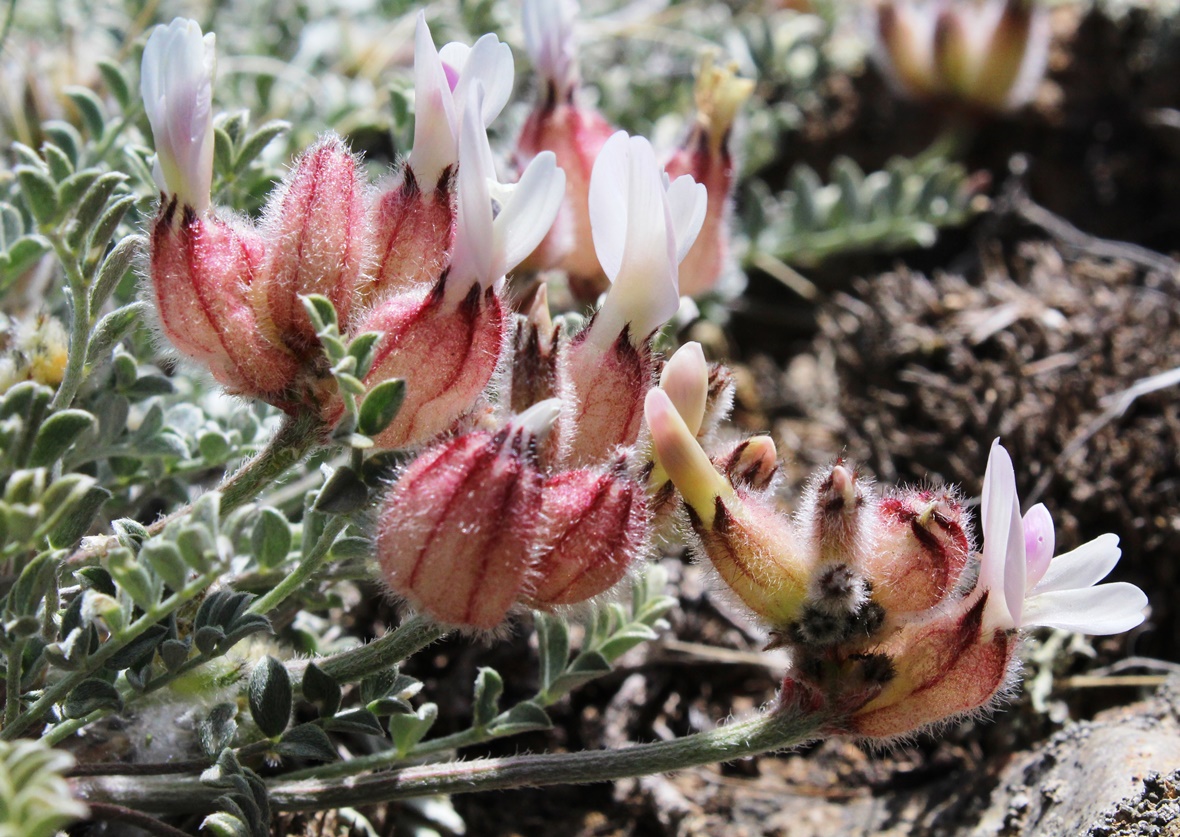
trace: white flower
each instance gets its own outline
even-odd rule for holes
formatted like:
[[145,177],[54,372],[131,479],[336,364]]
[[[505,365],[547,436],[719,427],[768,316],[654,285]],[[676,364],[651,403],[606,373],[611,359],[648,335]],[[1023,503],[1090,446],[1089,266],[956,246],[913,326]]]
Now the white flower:
[[593,242],[601,267],[612,285],[592,325],[589,338],[602,347],[610,346],[626,326],[633,344],[638,345],[678,311],[679,303],[678,267],[699,233],[707,207],[706,188],[685,174],[670,183],[656,160],[651,144],[643,137],[630,137],[620,130],[608,140],[597,157],[591,174],[588,199]]
[[149,38],[144,50],[141,73],[141,92],[157,152],[154,173],[157,184],[164,193],[176,195],[182,203],[192,206],[200,214],[210,206],[214,145],[212,117],[212,86],[215,70],[215,37],[212,33],[203,36],[197,22],[177,17],[170,24],[158,26]]
[[578,11],[578,3],[574,0],[523,0],[522,21],[526,50],[531,58],[537,72],[545,79],[553,84],[559,93],[567,92],[577,83],[578,75],[573,28]]
[[993,443],[984,480],[981,514],[984,540],[979,582],[988,593],[985,627],[1007,629],[1035,626],[1045,626],[1095,635],[1121,633],[1142,623],[1147,599],[1141,589],[1124,581],[1097,585],[1113,568],[1121,556],[1116,535],[1105,534],[1064,555],[1054,557],[1054,528],[1048,510],[1040,503],[1021,518],[1013,466],[1009,455],[997,440]]
[[415,130],[413,147],[409,155],[409,165],[422,188],[428,191],[436,187],[445,170],[458,162],[463,115],[473,82],[478,81],[484,91],[478,120],[485,129],[505,106],[511,94],[514,76],[514,64],[510,47],[492,34],[484,35],[471,47],[458,43],[450,43],[436,51],[424,14],[419,13],[415,41]]
[[477,282],[483,289],[493,285],[535,249],[553,224],[564,197],[565,175],[556,165],[553,152],[542,152],[533,159],[515,184],[498,183],[486,131],[478,115],[485,109],[482,83],[470,87],[465,116],[462,120],[457,189],[457,207],[455,247],[449,270],[446,292],[453,300],[461,299]]

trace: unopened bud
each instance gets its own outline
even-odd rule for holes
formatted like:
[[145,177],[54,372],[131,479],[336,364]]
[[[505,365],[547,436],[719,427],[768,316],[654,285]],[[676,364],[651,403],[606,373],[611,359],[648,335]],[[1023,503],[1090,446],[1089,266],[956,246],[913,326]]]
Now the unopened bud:
[[412,605],[442,623],[488,631],[500,625],[525,590],[530,576],[530,550],[535,540],[540,514],[543,479],[532,454],[536,442],[529,430],[511,425],[497,433],[474,432],[451,438],[418,456],[401,474],[383,503],[377,543],[377,556],[389,586]]
[[539,542],[545,545],[538,555],[533,572],[533,585],[526,601],[535,607],[547,608],[583,602],[614,587],[647,546],[647,513],[644,491],[638,483],[619,468],[565,471],[547,479],[544,484]]
[[970,542],[964,527],[964,513],[957,497],[949,491],[910,490],[899,492],[882,500],[879,505],[879,524],[875,548],[866,554],[863,564],[865,573],[872,579],[877,599],[889,612],[898,614],[921,611],[934,607],[954,593],[970,557]]
[[807,487],[798,515],[800,527],[813,537],[817,557],[821,563],[842,563],[858,567],[872,543],[875,525],[875,498],[868,484],[843,463],[839,462],[825,473],[818,474]]
[[347,330],[352,305],[369,256],[364,187],[355,158],[338,137],[328,136],[299,157],[286,181],[269,199],[265,232],[270,245],[260,278],[252,286],[252,299],[274,341],[283,343],[299,355],[318,350],[315,332],[299,297],[317,293],[329,299],[335,307],[342,331]]
[[727,586],[751,610],[773,627],[784,629],[796,619],[807,597],[811,566],[790,519],[761,498],[739,495],[714,467],[663,391],[655,388],[647,394],[645,411],[657,462],[664,468],[687,504],[691,525],[700,539],[702,550]]
[[152,225],[150,274],[161,328],[167,338],[183,355],[208,367],[214,377],[232,393],[258,397],[281,406],[283,393],[291,384],[300,368],[297,361],[289,352],[266,339],[248,299],[250,279],[259,271],[264,251],[263,241],[253,232],[211,217],[199,217],[189,206],[182,209],[176,196],[161,207]]
[[520,411],[537,402],[554,396],[557,390],[557,336],[548,306],[547,285],[541,284],[537,289],[527,315],[517,315],[517,327],[514,333],[513,360],[509,370],[511,377],[511,391],[510,406],[515,411]]
[[735,180],[734,163],[728,147],[735,114],[754,91],[754,81],[737,77],[735,66],[717,67],[711,54],[706,54],[698,73],[695,95],[697,110],[696,122],[684,143],[667,164],[666,171],[671,178],[687,173],[708,189],[708,206],[701,232],[681,264],[679,277],[680,291],[684,296],[696,296],[714,289],[729,266],[729,234],[732,209],[732,192]]
[[384,333],[377,343],[371,368],[364,381],[368,388],[395,377],[407,380],[406,397],[396,417],[374,441],[380,447],[390,449],[402,448],[422,443],[449,429],[456,421],[471,410],[495,373],[504,341],[504,317],[499,298],[492,290],[484,292],[475,284],[457,305],[446,301],[445,275],[428,294],[408,293],[389,298],[369,312],[358,325],[357,332],[375,331]]
[[756,492],[765,492],[771,488],[778,471],[777,450],[773,439],[765,434],[751,437],[740,442],[727,452],[715,457],[713,461],[716,466],[736,488],[746,488]]

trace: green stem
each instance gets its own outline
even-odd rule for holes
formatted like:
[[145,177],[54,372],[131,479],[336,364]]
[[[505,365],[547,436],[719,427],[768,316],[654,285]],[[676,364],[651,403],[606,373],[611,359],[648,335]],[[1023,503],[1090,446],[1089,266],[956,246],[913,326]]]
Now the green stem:
[[50,410],[69,408],[85,376],[85,363],[88,352],[91,330],[90,303],[86,277],[82,274],[77,258],[57,231],[46,233],[65,271],[69,293],[71,322],[69,348],[66,367],[62,379],[50,404]]
[[[325,427],[318,417],[307,413],[296,416],[287,416],[271,441],[253,458],[244,463],[239,470],[224,480],[216,490],[221,491],[220,510],[223,516],[252,500],[286,471],[297,463],[320,442]],[[65,568],[74,569],[83,566],[104,555],[118,544],[117,537],[109,536],[100,543],[74,552],[65,562]],[[189,513],[191,506],[185,506],[148,526],[149,536],[158,534],[171,522]]]
[[[790,748],[817,737],[832,719],[825,713],[802,713],[794,707],[779,707],[749,720],[727,724],[713,730],[673,740],[631,746],[621,749],[521,756],[423,765],[338,782],[273,780],[269,784],[271,805],[277,810],[300,811],[373,804],[407,798],[503,789],[598,782],[662,773]],[[118,799],[124,805],[147,811],[193,812],[206,810],[220,791],[201,785],[197,778],[151,777],[96,777],[70,780],[76,797],[86,802]]]
[[16,718],[20,710],[21,681],[23,666],[23,654],[28,640],[21,639],[14,642],[8,653],[6,676],[6,691],[4,717],[5,726],[10,725]]
[[314,661],[319,668],[338,682],[351,682],[388,669],[406,659],[446,635],[447,631],[425,615],[415,614],[406,620],[395,630],[368,644]]
[[348,519],[342,515],[336,515],[329,519],[312,550],[299,563],[295,569],[266,594],[254,601],[247,612],[253,614],[264,615],[270,613],[312,577],[323,565],[336,538],[347,527]]
[[174,593],[162,602],[151,608],[116,636],[108,640],[92,655],[86,658],[86,667],[67,674],[44,690],[38,700],[24,712],[19,715],[0,732],[0,739],[11,740],[18,737],[47,713],[54,705],[62,700],[80,683],[101,669],[106,662],[120,650],[128,645],[152,626],[204,591],[218,576],[219,572],[210,572],[196,578],[182,590]]

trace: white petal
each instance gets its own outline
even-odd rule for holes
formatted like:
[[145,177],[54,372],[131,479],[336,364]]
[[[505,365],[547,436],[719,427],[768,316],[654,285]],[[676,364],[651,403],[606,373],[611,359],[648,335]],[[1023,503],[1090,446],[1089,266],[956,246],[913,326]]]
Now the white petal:
[[493,249],[492,204],[488,181],[494,178],[494,172],[489,170],[490,150],[485,130],[477,116],[481,107],[482,87],[475,84],[467,101],[466,114],[472,118],[463,120],[460,142],[460,158],[457,181],[456,214],[456,236],[446,289],[447,298],[453,302],[461,300],[475,283],[486,286],[499,277],[492,276]]
[[608,279],[614,281],[622,264],[628,223],[627,217],[629,178],[629,154],[628,135],[622,130],[610,137],[602,147],[593,165],[588,191],[588,201],[593,243],[599,261]]
[[1053,520],[1047,508],[1042,504],[1037,504],[1024,515],[1022,528],[1024,533],[1025,541],[1027,575],[1025,584],[1027,588],[1037,584],[1044,575],[1053,557],[1055,546],[1055,533]]
[[503,109],[511,95],[514,78],[514,63],[510,47],[492,34],[484,34],[470,49],[465,58],[454,93],[456,102],[465,102],[471,84],[477,82],[484,87],[484,97],[480,115],[483,126],[487,127]]
[[1026,560],[1023,528],[1011,459],[997,438],[993,444],[985,473],[982,500],[982,524],[984,540],[980,572],[980,583],[990,591],[988,609],[996,614],[996,621],[1008,627],[1014,627],[1020,624],[1022,605],[1026,590],[1025,585]]
[[455,101],[441,60],[433,42],[423,13],[419,13],[415,37],[414,83],[415,87],[415,121],[413,146],[409,155],[409,165],[424,190],[429,191],[435,188],[444,170],[455,163],[458,157],[458,118],[455,112]]
[[[471,51],[471,47],[460,42],[449,42],[438,50],[439,57],[444,66],[444,71],[448,68],[453,72],[454,84],[465,69]],[[457,89],[452,86],[452,90]]]
[[1027,600],[1023,625],[1028,626],[1040,625],[1094,635],[1117,634],[1139,625],[1144,619],[1143,611],[1149,601],[1141,589],[1125,581],[1079,589],[1067,589],[1039,594]]
[[1120,558],[1119,539],[1117,535],[1107,533],[1053,559],[1043,577],[1032,589],[1033,594],[1090,587],[1109,574]]
[[144,50],[141,72],[141,91],[157,154],[154,172],[158,185],[202,213],[209,206],[213,163],[212,85],[216,61],[215,38],[212,33],[202,36],[199,25],[191,20],[176,18],[169,25],[157,27],[149,38]]
[[690,175],[682,175],[670,184],[667,190],[667,196],[671,214],[676,244],[676,264],[682,262],[698,235],[706,215],[707,205],[707,189],[703,184],[697,183]]
[[496,258],[494,270],[498,278],[516,266],[538,246],[550,229],[564,200],[565,188],[565,174],[556,164],[556,158],[552,151],[543,151],[531,160],[494,222],[496,245]]

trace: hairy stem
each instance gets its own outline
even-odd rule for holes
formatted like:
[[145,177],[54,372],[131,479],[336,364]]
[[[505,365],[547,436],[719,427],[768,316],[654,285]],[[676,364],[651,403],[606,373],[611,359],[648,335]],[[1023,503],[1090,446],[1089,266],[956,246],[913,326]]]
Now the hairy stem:
[[70,406],[85,376],[85,363],[88,352],[92,325],[87,280],[80,268],[78,258],[66,244],[61,234],[55,231],[47,235],[66,274],[71,322],[68,356],[62,379],[50,404],[50,410],[66,409]]
[[[706,764],[727,761],[796,746],[819,735],[831,718],[825,713],[800,711],[797,707],[779,706],[754,718],[674,740],[632,746],[622,749],[536,755],[431,764],[333,782],[316,780],[286,781],[280,778],[269,783],[270,798],[275,810],[297,811],[372,804],[413,797],[527,787],[598,782],[668,772]],[[122,804],[146,811],[192,812],[206,810],[220,791],[202,785],[196,777],[89,777],[70,780],[76,797],[87,802],[119,799]]]
[[388,669],[406,659],[446,635],[447,630],[425,616],[417,614],[407,619],[395,630],[368,644],[314,661],[317,666],[338,682],[351,682]]

